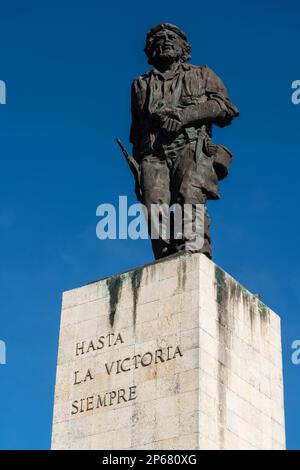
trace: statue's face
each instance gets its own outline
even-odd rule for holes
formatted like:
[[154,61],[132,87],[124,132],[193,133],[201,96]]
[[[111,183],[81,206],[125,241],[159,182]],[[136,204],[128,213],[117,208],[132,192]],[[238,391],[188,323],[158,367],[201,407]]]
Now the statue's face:
[[161,61],[169,61],[173,59],[174,61],[180,58],[182,54],[182,39],[175,32],[168,30],[162,30],[155,34],[153,38],[152,49],[152,58],[157,59]]

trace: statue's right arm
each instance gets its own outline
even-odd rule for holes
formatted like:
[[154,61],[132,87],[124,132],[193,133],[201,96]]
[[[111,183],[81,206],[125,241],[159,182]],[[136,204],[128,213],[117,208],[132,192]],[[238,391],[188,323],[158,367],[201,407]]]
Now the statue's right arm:
[[138,99],[138,93],[137,89],[138,85],[138,79],[136,79],[132,82],[131,91],[131,123],[130,134],[129,139],[133,146],[132,154],[135,159],[139,160],[138,150],[139,146],[139,136],[140,132],[139,125]]
[[136,81],[135,79],[132,83],[131,90],[131,116],[132,120],[131,121],[130,137],[130,141],[134,146],[137,137],[138,125],[138,121],[137,116],[138,118],[137,102],[136,85]]

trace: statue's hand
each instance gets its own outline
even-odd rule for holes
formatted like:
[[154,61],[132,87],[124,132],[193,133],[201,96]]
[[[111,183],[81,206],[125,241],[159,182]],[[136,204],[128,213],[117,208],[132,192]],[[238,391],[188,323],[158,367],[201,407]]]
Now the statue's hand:
[[184,124],[184,120],[183,119],[184,115],[182,109],[174,108],[170,108],[169,111],[168,115],[162,127],[165,131],[169,132],[173,132],[177,133],[181,129]]
[[178,132],[182,126],[182,125],[181,121],[176,118],[170,117],[168,117],[162,127],[165,131],[170,132]]
[[163,106],[157,109],[152,115],[152,118],[156,124],[160,126],[164,131],[177,133],[188,121],[186,119],[186,113],[185,109],[183,109],[167,106]]
[[164,105],[156,109],[151,115],[152,121],[157,125],[158,125],[162,126],[171,112],[171,108],[168,107]]
[[178,118],[180,122],[182,127],[183,127],[189,124],[190,122],[190,116],[189,107],[187,106],[188,107],[180,108],[177,111]]
[[152,113],[151,117],[153,121],[161,125],[162,125],[166,122],[168,118],[179,118],[178,110],[175,108],[167,105],[163,105],[159,107]]

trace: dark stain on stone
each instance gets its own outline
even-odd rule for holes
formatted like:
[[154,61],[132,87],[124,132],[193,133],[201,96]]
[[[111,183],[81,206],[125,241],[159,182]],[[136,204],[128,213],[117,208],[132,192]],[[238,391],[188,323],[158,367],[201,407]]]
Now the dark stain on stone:
[[255,306],[253,302],[253,298],[243,287],[242,293],[243,305],[243,309],[244,311],[249,313],[249,317],[251,330],[251,335],[253,335],[254,322],[255,318]]
[[180,377],[178,373],[174,375],[172,380],[169,385],[167,389],[168,391],[171,395],[175,394],[179,394],[180,392],[181,387],[180,386]]
[[132,425],[135,426],[139,421],[142,414],[138,406],[136,406],[133,411],[131,418]]
[[174,385],[173,392],[176,394],[180,393],[180,379],[179,374],[176,374],[175,379]]
[[263,320],[265,322],[269,321],[270,319],[269,309],[267,308],[263,302],[259,299],[258,300],[258,310],[262,321]]
[[253,299],[251,299],[249,307],[249,313],[251,329],[251,335],[253,335],[254,326],[255,316],[255,308],[253,303]]
[[218,410],[219,432],[220,448],[224,450],[224,433],[226,426],[226,417],[227,403],[226,388],[228,384],[228,368],[230,367],[231,333],[231,321],[229,309],[229,295],[236,295],[236,289],[231,284],[229,279],[227,285],[225,272],[217,266],[215,268],[215,274],[218,315]]
[[215,277],[217,288],[217,300],[218,304],[221,304],[222,302],[223,296],[223,292],[226,286],[225,276],[225,272],[217,266],[215,268]]
[[111,327],[113,327],[114,323],[115,315],[120,296],[122,287],[122,276],[115,276],[117,277],[112,277],[107,279],[106,282],[107,288],[109,292],[109,300],[110,310],[109,319]]
[[180,259],[177,267],[178,281],[178,285],[177,290],[180,291],[184,291],[186,282],[187,262],[186,258],[184,257]]
[[268,308],[261,300],[260,296],[256,296],[256,303],[257,301],[256,308],[260,321],[260,326],[261,334],[263,335],[267,334],[268,329],[268,325],[270,322],[270,312]]
[[136,322],[137,304],[139,295],[139,291],[143,272],[142,269],[136,269],[130,273],[131,284],[133,297],[133,318],[134,328],[136,324]]
[[237,296],[237,287],[235,282],[229,282],[230,299],[234,302]]
[[242,294],[242,286],[234,280],[230,278],[228,278],[229,287],[230,291],[230,299],[234,307],[240,300],[240,298]]
[[243,288],[240,283],[236,282],[236,285],[237,297],[240,297],[242,292]]
[[148,277],[148,272],[150,269],[150,277],[151,281],[154,281],[155,279],[156,274],[157,270],[157,269],[156,265],[150,265],[148,269],[146,270],[147,274]]

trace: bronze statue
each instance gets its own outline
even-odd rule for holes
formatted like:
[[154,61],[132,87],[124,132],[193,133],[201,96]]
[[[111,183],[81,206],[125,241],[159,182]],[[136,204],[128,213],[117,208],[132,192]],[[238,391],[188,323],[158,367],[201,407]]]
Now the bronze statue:
[[[231,153],[223,145],[217,145],[212,142],[212,124],[223,127],[231,123],[232,119],[238,115],[238,110],[231,101],[222,82],[208,66],[196,66],[185,63],[191,58],[190,54],[191,48],[183,31],[176,26],[168,23],[162,23],[152,28],[147,35],[146,45],[144,50],[153,69],[135,79],[132,84],[131,104],[132,120],[130,139],[133,146],[132,157],[127,156],[131,168],[135,175],[137,196],[150,213],[151,204],[167,205],[177,204],[205,204],[208,199],[219,199],[218,182],[226,176],[232,159]],[[156,259],[164,257],[186,249],[186,242],[190,235],[185,233],[181,240],[176,239],[171,234],[169,238],[152,239],[152,248]],[[201,251],[211,258],[211,244],[209,230],[210,221],[206,209],[204,228],[204,243]]]

